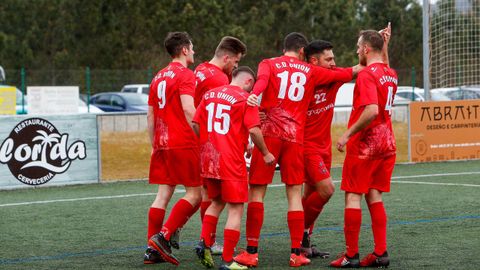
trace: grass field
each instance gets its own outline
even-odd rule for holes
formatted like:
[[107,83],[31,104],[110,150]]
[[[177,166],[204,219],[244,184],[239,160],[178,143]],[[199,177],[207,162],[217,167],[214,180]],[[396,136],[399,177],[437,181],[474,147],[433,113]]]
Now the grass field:
[[[105,132],[101,134],[101,147],[102,171],[101,180],[108,180],[135,179],[143,178],[147,178],[148,174],[151,150],[147,132]],[[397,145],[397,162],[408,162],[408,127],[407,123],[399,122],[394,122],[393,127],[395,134]],[[346,129],[346,125],[337,124],[332,126],[332,139],[334,143],[343,133]],[[340,153],[335,149],[332,149],[333,155],[332,163],[335,165],[343,165],[344,154]],[[334,147],[335,143],[331,145]]]
[[[157,187],[148,185],[145,181],[123,182],[48,188],[26,189],[0,192],[0,269],[202,269],[194,254],[193,248],[200,234],[199,214],[194,215],[182,232],[182,248],[176,252],[181,261],[180,267],[165,264],[144,266],[142,259],[146,241],[147,211]],[[389,217],[388,242],[392,269],[478,269],[480,258],[477,254],[480,247],[480,161],[408,165],[396,165],[391,192],[384,197]],[[286,213],[285,191],[281,185],[274,185],[267,191],[265,220],[260,245],[260,269],[288,269],[289,241]],[[335,255],[344,249],[343,232],[343,192],[337,191],[322,214],[315,230],[313,242]],[[362,256],[372,251],[372,235],[369,227],[370,221],[367,211],[363,211],[363,226],[360,238],[360,251]],[[316,259],[304,269],[326,269],[330,259]],[[335,180],[340,179],[340,168],[334,168],[333,175]],[[182,194],[181,190],[172,198],[176,201]],[[223,230],[219,229],[217,237],[221,240]],[[225,214],[219,223],[223,227]],[[277,176],[273,184],[280,184]],[[246,242],[241,238],[240,247]]]

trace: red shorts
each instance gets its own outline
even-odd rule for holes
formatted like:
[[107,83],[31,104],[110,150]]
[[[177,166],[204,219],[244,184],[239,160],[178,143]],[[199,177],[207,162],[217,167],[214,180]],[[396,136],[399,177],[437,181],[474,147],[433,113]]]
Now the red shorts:
[[230,203],[244,203],[248,202],[248,183],[249,182],[245,181],[223,180],[208,178],[210,179],[206,179],[208,196],[210,199],[221,198],[223,202]]
[[[304,178],[304,170],[302,169],[304,165],[303,154],[303,145],[296,143],[284,141],[277,138],[265,137],[265,142],[269,150],[275,157],[280,167],[281,176],[282,182],[288,185],[296,185],[303,184]],[[249,177],[249,183],[251,184],[264,185],[272,183],[275,167],[266,165],[263,159],[263,156],[259,150],[255,147],[253,151],[252,156]]]
[[347,192],[367,194],[370,189],[376,189],[382,192],[389,192],[392,173],[395,165],[396,155],[389,156],[383,159],[359,159],[358,157],[347,155],[344,163],[342,175],[341,189]]
[[151,157],[149,180],[150,184],[182,185],[189,187],[194,187],[201,186],[202,182],[200,176],[200,169],[199,148],[180,148],[182,149],[158,150],[154,151]]
[[315,183],[322,181],[330,177],[331,161],[331,155],[329,155],[318,153],[313,153],[304,155],[305,169],[305,183],[311,185],[315,185]]

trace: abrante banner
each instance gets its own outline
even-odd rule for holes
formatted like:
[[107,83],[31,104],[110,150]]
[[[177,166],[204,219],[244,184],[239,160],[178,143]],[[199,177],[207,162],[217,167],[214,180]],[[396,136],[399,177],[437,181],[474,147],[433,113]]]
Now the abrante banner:
[[35,116],[0,117],[0,189],[33,186],[43,186],[99,182],[98,160],[98,141],[96,115],[77,114],[79,115]]

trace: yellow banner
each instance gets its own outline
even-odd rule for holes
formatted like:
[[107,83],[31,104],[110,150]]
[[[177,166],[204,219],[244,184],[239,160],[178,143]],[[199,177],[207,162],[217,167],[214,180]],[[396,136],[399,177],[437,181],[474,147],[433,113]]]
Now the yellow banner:
[[16,113],[16,88],[14,87],[0,87],[0,115],[15,115]]
[[480,159],[480,100],[463,100],[459,101],[431,102],[414,102],[410,103],[410,136],[411,158],[411,162],[425,162],[449,160],[474,159]]

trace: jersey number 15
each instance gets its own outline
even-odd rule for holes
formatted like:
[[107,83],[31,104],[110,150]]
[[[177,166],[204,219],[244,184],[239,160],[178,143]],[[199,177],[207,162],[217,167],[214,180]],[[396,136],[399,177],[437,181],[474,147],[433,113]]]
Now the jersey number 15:
[[208,114],[207,131],[210,132],[214,131],[220,134],[224,135],[228,133],[230,125],[230,115],[227,113],[231,110],[231,106],[223,104],[210,103],[206,107]]

